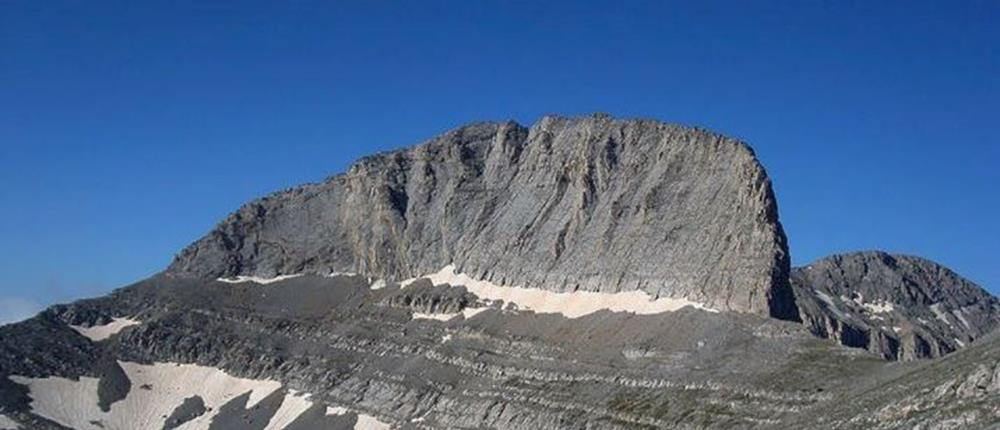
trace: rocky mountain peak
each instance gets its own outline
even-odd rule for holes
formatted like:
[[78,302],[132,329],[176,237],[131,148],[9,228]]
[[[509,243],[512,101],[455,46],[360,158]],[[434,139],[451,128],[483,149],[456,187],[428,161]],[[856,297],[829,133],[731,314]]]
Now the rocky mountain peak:
[[792,271],[792,279],[801,313],[813,332],[821,336],[835,338],[845,345],[865,348],[891,359],[906,359],[936,357],[963,347],[1000,325],[1000,301],[978,286],[941,265],[923,258],[869,251],[831,256]]
[[640,119],[620,120],[603,115],[570,118],[547,115],[528,129],[514,122],[478,123],[457,128],[422,144],[361,159],[346,172],[324,182],[278,193],[246,205],[181,253],[167,271],[173,275],[205,278],[315,273],[351,272],[394,281],[433,273],[450,264],[473,277],[498,284],[561,291],[644,291],[652,296],[690,299],[712,309],[754,312],[795,319],[795,309],[787,279],[789,267],[787,245],[768,176],[748,146],[737,140],[694,128]]

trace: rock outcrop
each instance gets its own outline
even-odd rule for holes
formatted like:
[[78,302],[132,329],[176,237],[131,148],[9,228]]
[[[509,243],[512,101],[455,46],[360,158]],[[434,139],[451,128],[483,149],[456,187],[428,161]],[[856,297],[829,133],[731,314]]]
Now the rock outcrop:
[[[474,315],[459,315],[445,320],[419,318],[421,312],[458,312],[469,305],[456,288],[439,288],[421,280],[405,289],[393,284],[375,290],[363,276],[303,276],[265,284],[210,281],[159,275],[104,297],[50,309],[35,319],[0,328],[0,413],[30,429],[164,428],[181,420],[202,420],[182,428],[207,429],[275,429],[376,428],[359,425],[363,415],[395,428],[452,429],[461,428],[547,430],[570,429],[705,428],[752,428],[778,424],[825,402],[855,379],[884,365],[876,357],[814,338],[800,324],[742,312],[710,312],[689,308],[649,315],[602,311],[575,318],[494,306]],[[103,316],[139,321],[102,340],[84,337],[64,321],[94,326]],[[346,409],[358,425],[314,424],[315,419],[341,417]],[[278,389],[275,399],[264,390],[252,396],[268,396],[255,405],[239,394],[251,389]],[[197,374],[212,378],[204,383],[174,384],[175,378],[193,379]],[[306,400],[322,407],[318,415],[296,406]],[[129,414],[146,418],[129,428]],[[225,383],[234,384],[228,389],[211,386]]]
[[828,257],[804,267],[793,269],[791,278],[801,316],[815,335],[836,339],[844,345],[868,349],[888,359],[898,360],[937,357],[958,349],[1000,326],[1000,301],[978,286],[944,267],[922,258],[887,254],[882,252],[862,252]]
[[866,429],[879,430],[902,429],[953,430],[978,429],[996,429],[1000,423],[1000,333],[993,332],[968,347],[937,360],[920,361],[918,365],[897,370],[898,374],[891,377],[875,378],[880,380],[852,394],[841,395],[835,400],[819,406],[793,420],[783,423],[782,428]]
[[512,122],[475,124],[459,128],[414,147],[364,158],[344,173],[320,183],[281,192],[247,204],[204,237],[183,251],[169,268],[169,274],[207,279],[240,276],[272,277],[280,274],[350,272],[377,278],[400,280],[436,272],[450,263],[468,275],[498,284],[561,291],[644,291],[655,297],[685,298],[715,309],[766,314],[787,319],[798,318],[788,282],[789,260],[787,246],[769,179],[750,148],[737,140],[697,129],[645,120],[617,120],[599,115],[581,118],[546,117],[528,129]]

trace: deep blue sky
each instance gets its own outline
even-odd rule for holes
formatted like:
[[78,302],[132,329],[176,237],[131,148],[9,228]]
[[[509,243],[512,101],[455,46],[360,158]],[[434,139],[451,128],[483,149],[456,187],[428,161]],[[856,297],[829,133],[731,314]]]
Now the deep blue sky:
[[773,178],[795,262],[800,265],[829,253],[874,248],[920,255],[943,263],[995,292],[1000,292],[1000,133],[1000,1],[929,2],[617,2],[455,2],[235,2],[231,4],[130,2],[7,1],[0,5],[0,291],[0,313],[102,293],[157,272],[182,248],[247,199],[341,171],[360,155],[415,143],[468,121],[514,119],[529,125],[545,113],[641,116],[705,127],[750,141]]

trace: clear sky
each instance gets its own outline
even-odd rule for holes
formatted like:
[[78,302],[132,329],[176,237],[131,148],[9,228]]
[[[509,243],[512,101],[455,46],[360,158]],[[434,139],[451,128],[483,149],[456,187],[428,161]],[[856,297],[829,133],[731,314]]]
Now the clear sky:
[[343,1],[230,2],[5,1],[0,7],[0,295],[0,320],[45,304],[101,294],[164,269],[175,253],[245,201],[262,194],[337,173],[363,154],[412,144],[469,121],[514,119],[528,125],[546,113],[639,116],[704,127],[749,141],[772,175],[796,265],[833,253],[874,248],[929,257],[1000,293],[1000,133],[1000,1],[916,2],[737,1],[731,2],[452,2]]

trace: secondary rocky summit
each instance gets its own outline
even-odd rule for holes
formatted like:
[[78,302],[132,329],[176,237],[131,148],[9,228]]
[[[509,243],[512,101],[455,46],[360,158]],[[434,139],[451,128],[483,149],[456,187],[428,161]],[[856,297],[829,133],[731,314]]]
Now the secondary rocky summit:
[[907,360],[940,356],[963,347],[1000,326],[1000,300],[978,286],[941,265],[919,257],[892,255],[882,252],[860,252],[832,256],[793,270],[791,277],[801,315],[814,334],[835,339],[848,346],[868,349],[889,359]]
[[647,292],[650,296],[690,300],[712,309],[761,313],[789,319],[797,318],[788,279],[789,255],[769,179],[750,148],[737,140],[701,130],[646,120],[619,120],[597,115],[583,118],[546,117],[528,129],[513,122],[476,124],[462,127],[414,147],[364,158],[344,173],[320,183],[277,193],[246,205],[180,254],[168,271],[173,274],[211,279],[240,276],[272,277],[284,274],[358,273],[375,278],[401,280],[433,273],[452,263],[462,273],[500,285],[536,288],[552,291]]

